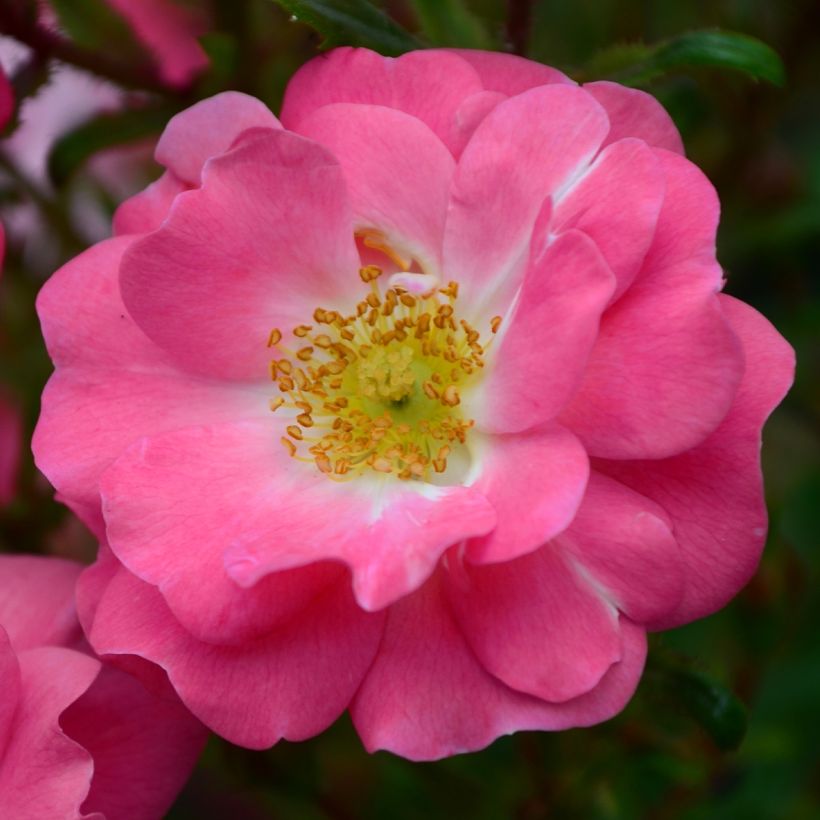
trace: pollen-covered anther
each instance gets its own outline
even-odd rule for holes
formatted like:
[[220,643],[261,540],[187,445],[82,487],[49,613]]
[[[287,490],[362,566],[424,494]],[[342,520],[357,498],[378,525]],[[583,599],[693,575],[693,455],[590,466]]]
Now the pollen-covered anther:
[[[270,362],[270,375],[282,394],[270,400],[270,410],[289,414],[282,442],[290,456],[310,464],[333,480],[345,481],[368,472],[404,480],[432,481],[434,475],[445,473],[453,450],[465,444],[473,421],[462,416],[462,394],[484,366],[483,357],[490,342],[481,345],[481,332],[457,315],[458,283],[450,282],[443,288],[428,274],[394,273],[386,289],[378,287],[382,269],[370,264],[359,269],[359,278],[368,288],[350,316],[318,306],[312,313],[313,324],[299,324],[291,330],[298,342],[291,350],[282,346],[283,334],[278,328],[271,331],[267,343],[280,354]],[[494,316],[488,329],[495,334],[502,320]]]

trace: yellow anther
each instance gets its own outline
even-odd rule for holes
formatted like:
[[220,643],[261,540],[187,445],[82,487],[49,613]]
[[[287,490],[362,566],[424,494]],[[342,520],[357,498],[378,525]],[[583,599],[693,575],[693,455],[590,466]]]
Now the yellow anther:
[[431,399],[435,399],[439,398],[439,394],[437,390],[431,381],[425,381],[422,386],[424,393]]
[[502,316],[494,316],[491,320],[490,325],[492,333],[497,333],[498,330],[502,321]]
[[[455,281],[438,290],[434,285],[422,293],[408,281],[382,290],[377,282],[383,271],[375,266],[363,266],[358,273],[370,291],[349,314],[317,307],[312,316],[323,332],[314,334],[311,324],[297,325],[291,332],[304,343],[294,352],[279,348],[287,356],[270,362],[270,375],[284,395],[269,400],[272,412],[285,405],[299,412],[287,427],[283,446],[301,461],[313,461],[316,469],[336,480],[347,480],[369,470],[391,475],[401,480],[431,480],[432,473],[446,473],[451,450],[465,443],[472,421],[461,416],[461,396],[485,361],[479,332],[467,322],[458,319],[455,301],[459,291]],[[364,235],[365,244],[388,253],[383,239]],[[273,348],[281,341],[283,334],[276,328],[268,339]],[[490,325],[495,333],[501,320],[495,316]]]
[[457,406],[460,402],[460,398],[457,389],[455,385],[449,384],[444,390],[441,397],[443,403],[452,407]]
[[280,441],[285,447],[292,458],[297,454],[297,449],[291,440],[285,437],[281,437]]
[[368,283],[378,278],[382,273],[382,269],[374,265],[369,265],[361,268],[359,271],[359,275],[363,282]]
[[392,472],[392,463],[388,459],[384,458],[378,458],[373,461],[371,466],[375,470],[379,472],[386,473]]

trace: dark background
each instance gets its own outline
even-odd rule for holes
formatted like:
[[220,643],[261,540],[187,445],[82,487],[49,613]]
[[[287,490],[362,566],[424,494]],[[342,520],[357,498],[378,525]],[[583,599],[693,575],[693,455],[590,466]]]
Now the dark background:
[[[688,155],[716,185],[724,208],[718,250],[728,278],[726,289],[766,314],[797,349],[798,382],[767,427],[763,454],[772,527],[764,559],[756,578],[724,612],[652,639],[647,672],[630,707],[606,725],[556,734],[524,733],[501,739],[483,752],[430,764],[412,764],[385,753],[365,754],[346,716],[322,736],[301,744],[282,743],[268,752],[248,752],[214,738],[170,818],[544,818],[734,818],[799,820],[820,817],[820,513],[820,392],[817,379],[820,351],[820,6],[818,2],[581,0],[506,4],[503,0],[441,1],[474,13],[472,36],[500,49],[515,47],[582,80],[606,77],[629,50],[612,46],[653,44],[689,31],[715,27],[753,35],[776,49],[786,67],[783,87],[717,68],[679,68],[644,85],[667,106],[682,132]],[[187,3],[201,18],[211,65],[189,88],[163,90],[137,72],[150,58],[102,0],[55,3],[68,37],[90,54],[113,56],[134,71],[116,79],[134,85],[102,120],[75,115],[50,143],[50,176],[27,172],[6,141],[0,142],[0,217],[7,226],[9,246],[0,291],[0,389],[23,410],[27,438],[36,420],[40,392],[50,370],[32,307],[43,279],[67,258],[104,234],[113,205],[159,172],[150,159],[150,145],[169,116],[197,99],[230,87],[253,93],[277,110],[285,82],[295,68],[315,54],[320,37],[267,0],[220,0]],[[24,452],[17,497],[0,515],[0,548],[92,559],[95,545],[77,522],[53,500],[51,490]],[[8,41],[1,40],[0,61],[13,74],[19,95],[37,101],[61,75],[47,47],[11,59]],[[419,33],[421,0],[382,4],[401,25]],[[429,29],[420,34],[445,46],[463,41],[463,31]],[[0,16],[19,0],[0,0]],[[103,59],[96,73],[113,75]]]

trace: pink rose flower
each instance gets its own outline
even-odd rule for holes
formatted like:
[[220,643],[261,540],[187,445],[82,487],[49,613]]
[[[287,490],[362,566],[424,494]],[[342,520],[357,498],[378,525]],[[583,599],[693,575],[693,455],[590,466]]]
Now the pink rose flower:
[[74,586],[82,567],[67,560],[26,556],[1,556],[0,561],[0,738],[0,816],[17,820],[43,820],[47,818],[91,818],[99,820],[152,820],[163,815],[187,778],[204,743],[206,731],[179,703],[161,673],[154,675],[151,692],[134,677],[110,667],[81,650],[82,635],[74,608]]
[[95,246],[57,272],[41,293],[38,307],[56,371],[46,389],[34,447],[39,464],[67,502],[110,544],[79,584],[89,640],[100,654],[137,654],[161,666],[188,707],[218,734],[253,749],[317,734],[348,708],[365,746],[423,760],[480,748],[504,733],[595,724],[617,713],[632,695],[644,665],[646,630],[676,626],[719,609],[747,582],[758,562],[766,527],[759,462],[760,426],[792,381],[793,352],[762,315],[720,292],[724,278],[714,255],[719,202],[707,179],[682,156],[681,141],[667,113],[647,94],[602,81],[579,87],[556,70],[503,54],[424,51],[389,60],[366,50],[340,49],[310,62],[290,81],[280,121],[260,102],[232,92],[203,101],[171,120],[155,151],[166,174],[118,210],[114,238]]

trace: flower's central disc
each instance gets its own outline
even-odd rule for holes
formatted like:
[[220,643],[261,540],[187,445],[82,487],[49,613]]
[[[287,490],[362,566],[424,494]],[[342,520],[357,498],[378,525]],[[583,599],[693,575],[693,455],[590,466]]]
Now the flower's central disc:
[[[281,330],[273,329],[268,344],[281,355],[270,362],[271,379],[278,385],[279,395],[270,401],[273,412],[285,407],[293,413],[281,441],[293,458],[314,464],[323,474],[344,481],[368,471],[398,476],[402,480],[430,480],[435,473],[444,473],[452,450],[464,444],[473,420],[463,417],[461,395],[482,370],[487,345],[480,344],[480,334],[465,319],[456,319],[457,282],[440,289],[435,279],[426,275],[402,274],[383,293],[378,283],[382,270],[370,265],[360,270],[360,277],[370,290],[351,316],[318,307],[313,312],[314,324],[299,325],[291,331],[297,342],[296,350],[283,347]],[[490,324],[494,334],[501,320],[497,316]]]

